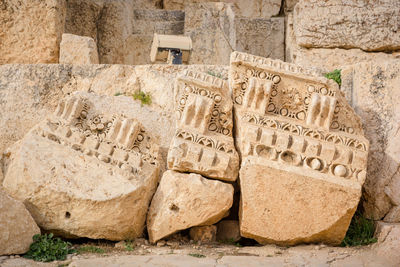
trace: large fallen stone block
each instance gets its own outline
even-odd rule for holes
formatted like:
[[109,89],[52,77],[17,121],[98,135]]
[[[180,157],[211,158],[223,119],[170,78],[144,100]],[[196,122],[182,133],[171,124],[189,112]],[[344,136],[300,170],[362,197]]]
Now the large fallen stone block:
[[22,202],[18,201],[7,195],[7,193],[0,186],[0,255],[17,254],[22,254],[28,251],[31,243],[32,243],[32,237],[36,234],[40,234],[40,230],[30,214]]
[[64,0],[21,1],[15,0],[2,0],[0,4],[0,64],[15,63],[57,63],[59,58],[59,46],[64,28],[66,12],[66,4]]
[[366,212],[367,216],[377,220],[383,219],[388,222],[400,222],[400,118],[400,106],[399,102],[400,96],[400,60],[378,60],[374,62],[356,64],[343,68],[342,73],[342,89],[349,93],[349,97],[352,101],[354,108],[360,116],[364,126],[364,131],[371,144],[369,153],[367,178],[364,186],[363,205]]
[[306,242],[322,242],[330,244],[339,244],[343,238],[361,197],[361,189],[366,177],[366,167],[369,143],[364,137],[360,119],[346,101],[335,82],[322,77],[317,77],[307,69],[281,61],[258,57],[242,53],[236,52],[231,55],[231,84],[235,106],[237,146],[242,156],[242,164],[239,176],[241,189],[240,220],[241,236],[252,238],[263,244],[270,243],[289,245]]
[[200,226],[211,225],[217,222],[224,217],[232,205],[233,199],[233,186],[219,181],[207,179],[197,174],[186,174],[168,170],[164,174],[151,203],[147,220],[147,228],[149,235],[150,242],[154,243],[163,238],[181,230],[187,229],[194,226]]
[[177,122],[175,135],[172,141],[168,156],[168,168],[174,170],[185,172],[193,172],[208,177],[228,181],[235,181],[238,174],[239,162],[239,158],[235,148],[232,133],[233,124],[232,115],[232,102],[229,90],[228,85],[224,80],[208,74],[194,71],[186,71],[182,76],[177,79],[175,87],[175,105]]
[[60,102],[54,114],[33,128],[18,144],[11,156],[11,160],[4,179],[3,186],[10,195],[24,202],[35,220],[41,228],[68,237],[85,237],[99,239],[119,240],[132,239],[142,235],[148,206],[157,186],[159,168],[157,143],[138,121],[122,114],[108,112],[117,104],[104,97],[97,97],[91,94],[75,94]]
[[294,30],[297,42],[301,47],[340,48],[359,48],[366,51],[375,51],[400,50],[400,34],[397,33],[400,28],[400,2],[396,0],[380,1],[352,0],[326,1],[302,0],[296,5],[294,11]]
[[62,34],[62,40],[60,46],[60,55],[59,64],[98,64],[99,62],[97,47],[95,41],[90,37],[81,36],[70,34]]

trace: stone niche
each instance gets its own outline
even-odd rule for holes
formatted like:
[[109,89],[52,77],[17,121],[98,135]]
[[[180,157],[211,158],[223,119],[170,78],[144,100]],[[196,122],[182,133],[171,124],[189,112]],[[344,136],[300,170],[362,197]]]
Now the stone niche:
[[272,243],[284,245],[319,242],[336,245],[342,241],[361,197],[361,189],[366,177],[366,170],[369,142],[364,136],[360,119],[346,101],[335,82],[316,75],[311,71],[296,65],[242,53],[234,52],[231,56],[230,85],[233,91],[236,141],[242,160],[240,173],[241,201],[239,214],[241,236],[252,238],[263,244]]
[[217,77],[204,73],[192,71],[185,71],[183,75],[177,78],[175,86],[175,102],[177,123],[176,124],[176,132],[171,144],[168,156],[168,168],[176,171],[197,173],[206,177],[218,179],[226,181],[235,181],[238,174],[239,162],[239,158],[235,148],[232,133],[233,124],[232,117],[232,104],[231,95],[226,81]]
[[95,239],[122,240],[135,238],[142,235],[148,206],[157,186],[159,174],[158,145],[155,141],[137,120],[120,114],[105,113],[104,104],[91,100],[90,94],[85,97],[77,93],[60,102],[55,113],[31,129],[13,151],[3,185],[10,195],[24,202],[34,219],[42,229],[51,231],[66,237],[86,237]]

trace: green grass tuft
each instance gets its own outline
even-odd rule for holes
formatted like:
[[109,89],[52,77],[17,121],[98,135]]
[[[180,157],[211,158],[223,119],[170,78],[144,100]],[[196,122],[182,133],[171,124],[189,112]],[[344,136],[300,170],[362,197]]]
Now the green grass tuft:
[[48,262],[59,260],[65,260],[67,255],[76,252],[71,247],[71,243],[63,241],[59,238],[55,238],[51,232],[50,234],[46,234],[42,235],[38,234],[33,236],[33,242],[30,246],[29,250],[23,257],[37,261]]
[[134,249],[134,244],[133,246],[132,241],[128,240],[126,240],[125,243],[125,250],[128,251],[133,251]]
[[206,256],[202,254],[192,253],[191,253],[187,255],[198,258],[205,258]]
[[208,70],[207,73],[208,74],[215,77],[226,80],[227,79],[223,77],[222,73],[217,73],[211,70]]
[[340,245],[344,247],[355,246],[359,246],[371,244],[377,242],[377,240],[374,236],[375,226],[373,220],[370,220],[364,217],[360,212],[356,212],[356,213],[353,217],[348,230],[344,239]]
[[140,91],[136,91],[132,96],[135,100],[140,100],[142,104],[150,105],[152,103],[151,96],[150,94],[146,94],[145,92],[138,90]]
[[340,87],[342,82],[341,79],[341,70],[339,69],[335,69],[334,71],[327,73],[324,75],[326,78],[334,80]]
[[85,246],[79,247],[77,250],[77,251],[79,254],[88,253],[97,253],[101,254],[105,253],[105,250],[99,247],[87,245]]

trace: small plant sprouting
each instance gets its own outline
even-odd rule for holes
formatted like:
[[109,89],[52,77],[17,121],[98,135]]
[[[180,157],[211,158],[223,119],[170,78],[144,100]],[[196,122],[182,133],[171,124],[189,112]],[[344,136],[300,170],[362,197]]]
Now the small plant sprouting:
[[194,253],[189,253],[188,255],[193,257],[200,258],[205,258],[206,256],[202,254]]
[[327,73],[324,75],[326,78],[334,80],[340,87],[341,85],[341,70],[339,69],[335,69],[334,71]]
[[364,217],[360,212],[356,212],[356,213],[353,217],[345,237],[341,244],[341,246],[345,247],[350,246],[359,246],[371,244],[377,242],[377,239],[373,237],[375,229],[373,220],[370,220]]
[[207,73],[208,74],[215,77],[226,80],[227,79],[223,77],[222,73],[217,73],[211,70],[208,70]]
[[124,93],[118,92],[117,92],[113,95],[116,96],[124,95]]
[[82,246],[77,249],[77,251],[79,254],[88,253],[97,253],[101,254],[105,253],[105,250],[99,247],[88,245],[84,246]]
[[126,240],[125,243],[125,250],[128,251],[133,251],[134,249],[134,245],[133,245],[131,240]]
[[72,244],[64,241],[59,238],[55,238],[51,232],[50,234],[46,234],[42,235],[38,234],[33,236],[33,242],[30,246],[29,250],[23,257],[37,261],[48,262],[58,260],[65,260],[67,255],[76,252],[71,248]]
[[150,105],[152,103],[151,96],[150,94],[146,94],[146,93],[140,90],[138,91],[137,91],[131,96],[136,100],[140,100],[142,104]]

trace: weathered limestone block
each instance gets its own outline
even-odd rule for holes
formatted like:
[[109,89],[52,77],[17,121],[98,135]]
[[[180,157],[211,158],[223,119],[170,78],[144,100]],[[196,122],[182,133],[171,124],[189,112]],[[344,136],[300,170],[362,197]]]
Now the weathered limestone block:
[[112,110],[111,106],[117,104],[110,101],[100,100],[91,94],[82,95],[75,94],[60,102],[55,112],[36,126],[21,140],[13,153],[2,185],[10,195],[24,202],[35,220],[41,228],[58,233],[66,237],[85,237],[99,239],[119,240],[132,239],[142,235],[147,211],[152,196],[156,189],[160,165],[158,161],[158,146],[154,139],[136,119],[113,113],[101,113],[106,110]]
[[60,46],[60,55],[59,64],[98,64],[99,62],[97,48],[95,41],[90,37],[79,36],[71,34],[62,34],[62,40]]
[[238,174],[239,162],[239,158],[235,148],[232,133],[233,124],[232,117],[232,102],[230,93],[227,82],[222,79],[204,73],[192,71],[186,71],[181,77],[177,78],[175,86],[176,126],[176,132],[171,144],[168,156],[168,168],[174,170],[185,172],[192,172],[200,174],[207,177],[228,181],[235,181]]
[[189,232],[189,233],[191,240],[203,242],[202,243],[217,241],[216,240],[217,227],[214,225],[208,225],[206,226],[196,226],[191,228]]
[[397,266],[400,262],[400,254],[398,253],[400,245],[400,223],[386,223],[381,221],[377,223],[376,228],[375,235],[378,240],[378,244],[374,245],[374,250],[376,251],[377,255],[381,256],[390,261],[395,265],[392,266]]
[[81,36],[87,36],[93,38],[94,41],[97,42],[97,23],[100,18],[102,9],[104,5],[105,0],[84,0],[86,1],[78,0],[67,0],[67,6],[65,28],[65,32]]
[[281,0],[245,0],[247,1],[239,0],[221,0],[223,1],[215,0],[163,0],[163,8],[171,10],[181,10],[192,3],[217,2],[222,2],[229,3],[233,4],[235,15],[250,18],[265,18],[269,19],[270,17],[278,15],[280,10],[281,4]]
[[234,220],[221,220],[217,225],[217,240],[220,241],[236,242],[240,240],[241,239],[240,232],[239,222]]
[[294,31],[296,38],[297,44],[303,47],[338,48],[359,48],[366,51],[375,51],[400,50],[400,34],[398,34],[400,27],[400,2],[396,0],[376,1],[360,0],[362,1],[350,0],[331,0],[327,1],[303,0],[298,3],[294,10]]
[[286,29],[285,52],[285,61],[297,64],[309,68],[317,68],[321,70],[321,73],[326,73],[336,69],[340,69],[344,66],[367,61],[388,60],[396,58],[400,58],[400,53],[398,52],[389,53],[379,52],[367,52],[360,49],[346,49],[336,48],[332,49],[326,48],[310,48],[310,49],[299,46],[296,42],[296,38],[293,32],[293,17],[291,13],[287,17]]
[[363,206],[368,216],[377,220],[383,219],[389,222],[400,222],[400,129],[400,104],[399,106],[400,92],[399,88],[400,82],[400,60],[386,60],[373,62],[356,64],[343,69],[343,78],[342,90],[348,91],[352,100],[352,104],[362,120],[364,127],[365,134],[370,141],[370,150],[368,162],[368,171],[367,178],[364,188],[364,201]]
[[[236,45],[235,49],[239,51],[270,58],[279,59],[284,60],[284,51],[285,47],[284,42],[284,17],[279,17],[267,19],[263,19],[257,18],[258,19],[250,18],[236,17],[235,20]],[[244,3],[247,1],[241,1]]]
[[64,28],[66,9],[66,5],[64,0],[38,0],[30,1],[8,0],[2,0],[0,4],[0,64],[15,63],[57,63],[59,58],[59,46]]
[[29,247],[32,242],[32,237],[36,234],[40,234],[40,230],[26,208],[23,203],[12,198],[0,187],[0,255],[17,254],[22,254],[28,251]]
[[181,230],[196,226],[212,225],[222,219],[232,205],[233,197],[233,186],[219,181],[207,179],[197,174],[187,174],[169,170],[164,173],[156,192],[152,200],[147,219],[147,226],[150,242],[154,243],[163,238]]
[[361,196],[361,188],[365,180],[369,141],[364,137],[360,119],[346,101],[335,82],[322,77],[316,77],[308,70],[296,65],[236,52],[231,55],[231,68],[230,79],[235,107],[237,145],[242,156],[242,164],[239,176],[241,189],[240,228],[242,236],[252,238],[263,244],[270,243],[289,245],[305,242],[322,242],[330,244],[339,244],[344,237],[351,219]]
[[185,11],[185,17],[184,34],[191,37],[193,44],[190,62],[192,64],[214,64],[229,65],[229,56],[235,46],[234,27],[234,16],[233,7],[231,4],[219,3],[200,3],[187,5]]

